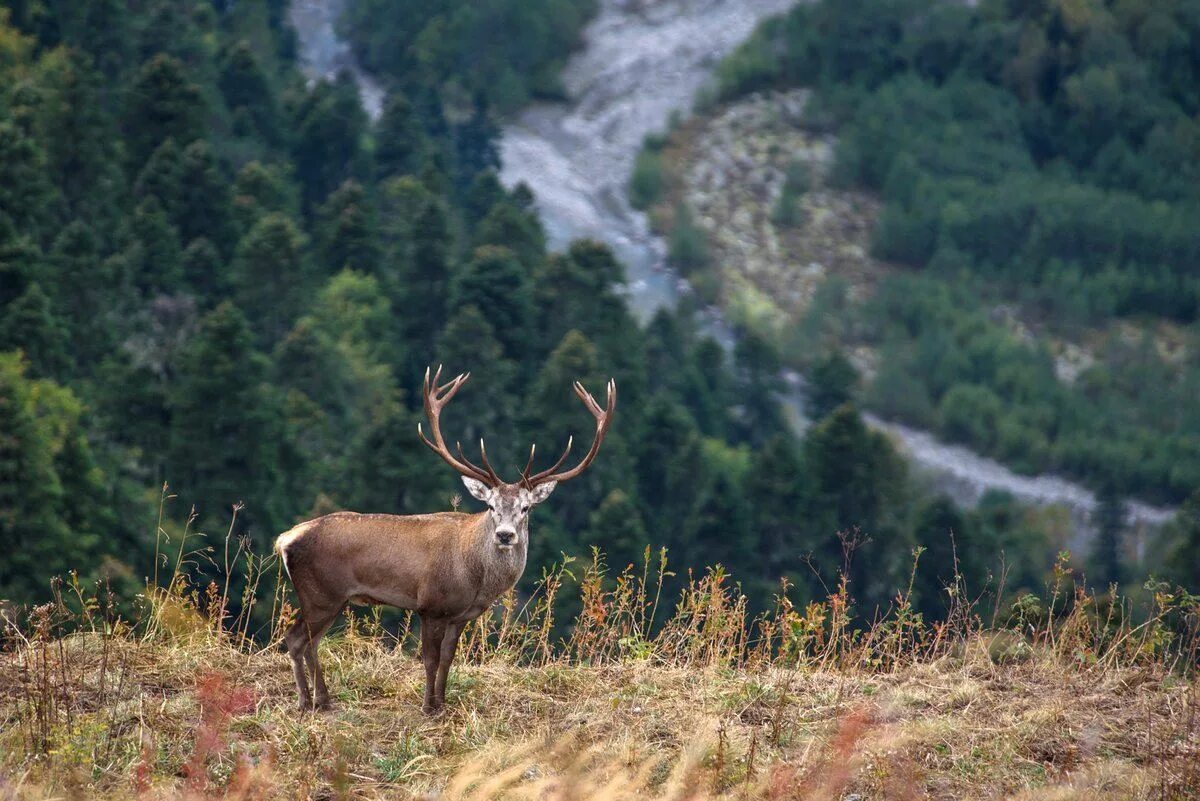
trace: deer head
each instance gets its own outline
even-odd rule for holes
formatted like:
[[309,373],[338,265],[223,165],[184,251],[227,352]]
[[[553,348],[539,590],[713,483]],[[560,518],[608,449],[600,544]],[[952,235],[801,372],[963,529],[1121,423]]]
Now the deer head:
[[573,437],[569,438],[563,453],[550,468],[536,473],[531,473],[536,453],[536,443],[531,445],[529,458],[517,482],[509,483],[500,478],[489,462],[484,441],[480,438],[480,467],[465,457],[461,444],[456,442],[457,457],[451,453],[441,432],[440,412],[469,378],[469,373],[461,374],[440,387],[441,366],[431,377],[429,368],[425,372],[423,392],[425,412],[430,425],[432,439],[426,437],[419,422],[417,431],[423,442],[462,475],[463,481],[471,495],[487,505],[492,519],[497,548],[503,551],[526,546],[528,542],[528,518],[533,506],[546,500],[559,483],[576,477],[586,470],[596,456],[610,424],[616,403],[616,386],[613,380],[608,381],[606,407],[602,409],[578,381],[573,384],[574,391],[597,422],[593,442],[584,458],[572,468],[560,471],[572,448]]

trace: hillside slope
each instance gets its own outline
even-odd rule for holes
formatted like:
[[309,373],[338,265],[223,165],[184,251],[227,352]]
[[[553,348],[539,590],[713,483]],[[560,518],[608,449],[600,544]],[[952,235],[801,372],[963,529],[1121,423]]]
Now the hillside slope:
[[[552,639],[554,596],[566,573],[556,573],[522,611],[511,600],[468,631],[449,686],[447,711],[432,719],[420,713],[421,670],[412,656],[410,618],[386,634],[378,616],[355,617],[343,633],[323,640],[322,655],[337,709],[316,715],[297,712],[290,669],[275,636],[264,634],[265,648],[243,639],[250,613],[219,627],[222,590],[192,593],[178,577],[152,598],[135,628],[113,621],[99,598],[73,614],[66,603],[38,608],[21,626],[8,625],[0,658],[0,784],[7,798],[737,798],[804,799],[895,798],[1193,798],[1200,783],[1200,691],[1196,679],[1196,599],[1162,592],[1145,623],[1133,626],[1068,585],[1049,588],[1051,616],[1029,595],[1007,615],[1011,628],[984,630],[978,618],[995,613],[955,603],[950,623],[927,627],[901,597],[893,613],[867,631],[849,627],[846,588],[801,612],[786,603],[751,627],[743,599],[717,570],[687,587],[671,617],[654,627],[657,592],[626,573],[616,583],[587,570],[566,639]],[[292,613],[276,593],[280,621]]]

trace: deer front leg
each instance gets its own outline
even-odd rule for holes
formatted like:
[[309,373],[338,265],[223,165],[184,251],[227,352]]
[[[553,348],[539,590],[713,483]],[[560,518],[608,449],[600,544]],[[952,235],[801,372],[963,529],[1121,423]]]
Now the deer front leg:
[[459,640],[465,623],[447,623],[440,646],[439,662],[434,692],[435,702],[439,708],[445,705],[445,691],[449,671],[455,656]]
[[437,676],[440,659],[441,644],[446,627],[444,620],[427,617],[422,617],[421,624],[422,658],[426,676],[426,681],[423,705],[423,711],[427,714],[432,714],[440,708],[436,693]]

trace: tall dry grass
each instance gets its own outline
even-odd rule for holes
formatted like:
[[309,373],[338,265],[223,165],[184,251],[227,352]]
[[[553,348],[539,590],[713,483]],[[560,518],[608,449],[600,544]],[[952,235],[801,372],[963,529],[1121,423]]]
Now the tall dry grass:
[[[84,587],[74,575],[54,584],[54,601],[20,613],[6,609],[0,669],[0,797],[301,798],[443,797],[448,798],[734,798],[1107,797],[1195,798],[1200,787],[1200,719],[1196,677],[1200,600],[1178,589],[1153,585],[1151,607],[1135,615],[1130,602],[1088,592],[1061,559],[1044,594],[985,608],[960,586],[946,588],[952,604],[944,621],[926,621],[912,608],[912,586],[898,593],[888,611],[869,623],[853,618],[853,588],[844,579],[825,599],[797,608],[782,585],[774,609],[753,617],[732,578],[716,567],[688,581],[679,596],[665,597],[666,554],[646,552],[643,564],[611,576],[600,555],[547,569],[530,595],[509,595],[467,629],[452,677],[447,714],[428,720],[418,713],[421,675],[411,657],[416,641],[412,615],[386,629],[377,610],[350,615],[344,632],[322,644],[339,708],[331,717],[295,714],[290,669],[277,643],[294,613],[274,554],[259,554],[229,533],[212,545],[187,523],[172,537],[159,519],[155,571],[133,614],[118,614],[118,601],[104,586]],[[562,592],[577,592],[578,614],[564,627],[555,617]]]

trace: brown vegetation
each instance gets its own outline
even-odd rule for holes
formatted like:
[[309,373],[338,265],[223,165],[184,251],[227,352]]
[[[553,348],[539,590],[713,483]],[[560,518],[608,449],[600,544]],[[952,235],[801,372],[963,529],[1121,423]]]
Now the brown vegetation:
[[[178,568],[164,588],[148,590],[135,625],[116,619],[110,596],[90,597],[71,581],[60,586],[59,600],[8,624],[0,664],[0,797],[9,798],[680,798],[1192,798],[1200,784],[1200,701],[1196,676],[1197,612],[1194,598],[1159,591],[1154,609],[1137,624],[1120,604],[1104,604],[1075,588],[1070,571],[1061,566],[1044,602],[1025,597],[1007,614],[957,601],[946,623],[926,624],[899,595],[890,613],[870,627],[852,624],[852,588],[844,584],[826,600],[797,610],[782,596],[774,612],[750,621],[744,599],[719,568],[691,582],[677,602],[660,596],[665,563],[648,557],[642,569],[608,577],[599,559],[551,571],[521,607],[512,595],[466,630],[446,712],[430,720],[418,710],[422,679],[409,624],[386,632],[377,613],[352,618],[345,631],[322,644],[338,709],[330,714],[298,714],[279,636],[292,613],[280,587],[273,595],[270,630],[255,641],[253,592],[238,617],[226,615],[230,588],[194,586]],[[252,587],[277,574],[277,565],[242,553],[225,574]],[[555,602],[567,584],[578,587],[578,615],[564,637],[556,637]]]

